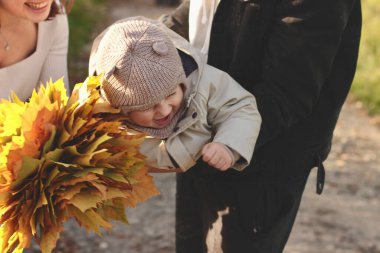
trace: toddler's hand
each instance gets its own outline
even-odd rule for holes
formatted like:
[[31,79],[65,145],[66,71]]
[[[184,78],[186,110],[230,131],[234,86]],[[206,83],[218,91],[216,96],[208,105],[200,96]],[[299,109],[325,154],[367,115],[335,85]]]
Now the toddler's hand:
[[233,158],[232,152],[228,149],[228,147],[223,144],[215,142],[212,142],[205,145],[202,150],[202,157],[203,161],[207,163],[211,166],[221,171],[224,171],[230,168],[233,164],[232,164],[234,159]]

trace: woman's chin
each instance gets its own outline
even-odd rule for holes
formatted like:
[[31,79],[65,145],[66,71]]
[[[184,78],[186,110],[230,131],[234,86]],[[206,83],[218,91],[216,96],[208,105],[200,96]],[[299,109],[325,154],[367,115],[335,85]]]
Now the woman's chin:
[[37,23],[46,20],[50,12],[51,6],[52,2],[51,4],[48,0],[44,4],[39,6],[40,5],[25,4],[25,8],[28,14],[29,20],[35,23]]

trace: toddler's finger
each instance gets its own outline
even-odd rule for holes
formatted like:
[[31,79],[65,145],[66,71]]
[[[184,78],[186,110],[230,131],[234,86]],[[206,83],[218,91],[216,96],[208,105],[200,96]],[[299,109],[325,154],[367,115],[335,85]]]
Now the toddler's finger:
[[209,145],[205,145],[202,150],[202,157],[203,161],[207,162],[207,163],[211,161],[213,158],[215,154],[215,150],[211,148],[210,147]]
[[214,167],[221,171],[222,171],[226,170],[227,164],[227,162],[225,160],[221,159]]

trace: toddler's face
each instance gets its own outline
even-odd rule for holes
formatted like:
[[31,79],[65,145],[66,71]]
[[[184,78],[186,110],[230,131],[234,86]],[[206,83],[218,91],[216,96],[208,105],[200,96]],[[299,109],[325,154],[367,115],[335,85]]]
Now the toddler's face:
[[161,129],[169,125],[173,117],[179,109],[182,103],[184,95],[181,85],[178,85],[174,91],[168,96],[155,105],[151,108],[141,111],[136,111],[128,112],[129,120],[133,123],[145,127]]

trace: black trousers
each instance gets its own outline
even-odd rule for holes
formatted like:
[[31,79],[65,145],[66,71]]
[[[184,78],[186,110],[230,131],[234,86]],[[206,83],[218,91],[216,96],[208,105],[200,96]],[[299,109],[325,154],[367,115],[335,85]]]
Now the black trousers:
[[213,253],[278,253],[282,252],[288,239],[298,211],[302,195],[311,169],[314,165],[314,158],[306,157],[297,161],[282,159],[273,160],[262,164],[260,168],[251,173],[241,173],[230,169],[228,172],[219,172],[212,168],[208,167],[204,164],[200,164],[185,173],[177,175],[176,216],[176,253],[200,253],[204,252]]

